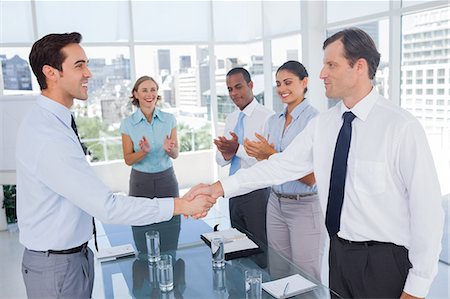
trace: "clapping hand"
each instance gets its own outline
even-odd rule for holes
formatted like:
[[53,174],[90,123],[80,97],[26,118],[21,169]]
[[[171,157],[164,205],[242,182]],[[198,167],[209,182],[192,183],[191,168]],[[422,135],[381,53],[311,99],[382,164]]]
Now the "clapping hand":
[[230,139],[225,138],[227,137],[221,136],[218,137],[213,141],[217,148],[222,154],[225,160],[229,161],[236,153],[238,149],[239,145],[238,141],[238,137],[234,132],[230,132],[230,134],[232,138]]
[[150,146],[148,141],[144,135],[141,140],[139,142],[139,146],[144,153],[149,153],[150,151]]
[[166,136],[165,141],[164,139],[163,147],[166,153],[169,154],[170,154],[173,149],[174,148],[176,144],[173,140],[168,137],[170,136]]
[[263,136],[257,133],[255,133],[256,138],[257,137],[258,141],[252,141],[248,139],[245,139],[244,143],[244,147],[248,155],[255,158],[259,161],[267,159],[273,154],[277,152],[276,151],[273,143],[271,144],[268,143],[267,139]]

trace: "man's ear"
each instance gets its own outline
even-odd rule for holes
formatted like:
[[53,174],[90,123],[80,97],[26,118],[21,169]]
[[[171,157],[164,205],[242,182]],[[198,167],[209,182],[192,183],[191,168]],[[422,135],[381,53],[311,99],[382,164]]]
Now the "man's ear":
[[59,74],[56,69],[48,65],[44,65],[42,68],[42,71],[45,76],[47,80],[51,81],[55,81],[58,78]]
[[250,81],[248,84],[248,85],[252,90],[253,88],[253,81]]
[[368,63],[365,58],[360,58],[355,62],[355,66],[356,66],[358,71],[362,73],[366,73],[368,69]]

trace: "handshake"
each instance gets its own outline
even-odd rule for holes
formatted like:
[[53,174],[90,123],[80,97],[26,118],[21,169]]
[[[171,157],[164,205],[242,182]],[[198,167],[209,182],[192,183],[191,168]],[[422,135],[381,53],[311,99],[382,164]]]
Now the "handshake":
[[192,217],[196,219],[205,217],[210,209],[216,202],[219,197],[223,196],[224,193],[220,181],[218,181],[215,183],[210,185],[206,184],[199,184],[191,188],[184,196],[180,198],[176,198],[174,202],[174,215],[180,215],[182,214],[186,217]]

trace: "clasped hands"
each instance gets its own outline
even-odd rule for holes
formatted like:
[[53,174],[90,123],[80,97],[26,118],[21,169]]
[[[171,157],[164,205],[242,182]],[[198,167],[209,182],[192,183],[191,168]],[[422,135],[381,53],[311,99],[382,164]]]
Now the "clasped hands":
[[[192,217],[196,219],[205,217],[210,209],[216,202],[218,198],[224,195],[224,192],[220,180],[210,185],[208,184],[199,184],[191,188],[181,199],[185,205],[183,210],[178,214],[182,214],[186,217]],[[259,160],[267,159],[271,155],[276,152],[273,144],[269,144],[263,136],[256,133],[255,135],[259,141],[251,141],[247,139],[244,142],[245,149],[249,155],[254,157]],[[239,145],[237,135],[230,131],[231,139],[227,139],[223,136],[219,136],[214,142],[218,149],[222,154],[226,160],[230,160],[236,153]]]
[[196,219],[205,217],[210,209],[216,202],[219,197],[223,196],[223,190],[221,185],[219,181],[215,183],[210,185],[206,184],[199,184],[191,188],[180,200],[185,204],[183,210],[178,214],[182,214],[186,217],[192,217]]

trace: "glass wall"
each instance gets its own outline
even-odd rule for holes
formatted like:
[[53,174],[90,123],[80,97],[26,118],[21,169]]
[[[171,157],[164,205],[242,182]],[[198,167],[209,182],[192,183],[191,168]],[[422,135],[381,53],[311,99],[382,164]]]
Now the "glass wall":
[[[302,41],[301,29],[308,28],[317,16],[313,13],[326,10],[323,31],[329,35],[342,27],[356,26],[366,29],[376,41],[382,56],[375,83],[377,89],[384,95],[401,104],[420,119],[433,140],[431,144],[444,144],[448,138],[449,75],[448,56],[448,11],[440,12],[437,8],[449,6],[447,1],[326,1],[138,1],[130,0],[108,1],[50,1],[30,0],[26,1],[2,1],[0,12],[0,59],[2,67],[0,86],[0,94],[39,93],[39,87],[28,65],[28,55],[32,42],[50,32],[80,31],[83,35],[83,45],[88,55],[93,76],[89,84],[90,96],[87,105],[79,102],[73,108],[81,126],[80,133],[97,161],[121,158],[119,122],[133,111],[128,99],[132,85],[139,76],[150,75],[160,84],[161,106],[177,116],[181,151],[190,151],[211,148],[212,131],[221,134],[224,118],[234,109],[225,86],[225,74],[233,66],[244,66],[251,71],[255,84],[255,93],[259,101],[264,102],[264,92],[273,91],[274,72],[285,60],[298,59],[308,67],[322,60],[322,51],[318,49],[312,53],[302,53],[302,46],[312,41]],[[422,29],[412,24],[417,18],[434,28],[417,36]],[[436,154],[437,164],[450,169],[447,157]],[[318,84],[308,92],[316,94],[315,98],[326,100]],[[273,110],[282,109],[277,95],[273,92]],[[262,74],[271,69],[270,80]],[[216,110],[218,115],[213,123],[212,112]],[[315,75],[310,81],[319,83]],[[427,18],[422,12],[433,13]],[[401,72],[401,80],[396,81]]]
[[450,194],[450,99],[450,91],[448,87],[450,82],[450,10],[447,8],[428,10],[422,12],[404,15],[402,19],[401,92],[401,106],[413,114],[422,124],[425,129],[435,161],[443,194]]

